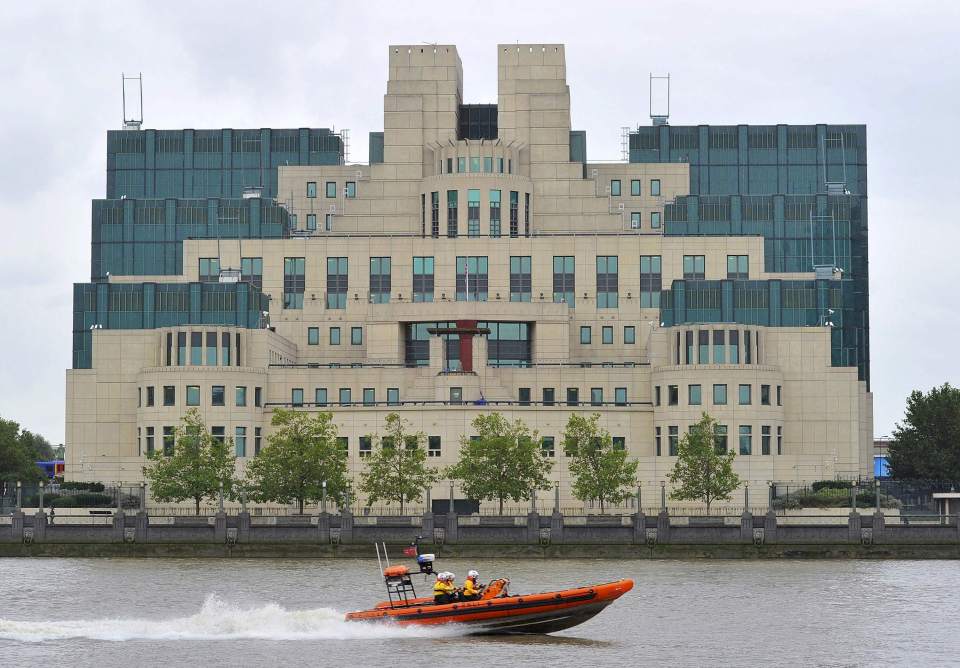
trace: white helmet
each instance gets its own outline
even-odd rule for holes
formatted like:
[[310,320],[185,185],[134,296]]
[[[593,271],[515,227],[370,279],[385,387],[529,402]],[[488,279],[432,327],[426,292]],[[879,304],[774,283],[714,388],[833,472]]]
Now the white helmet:
[[455,580],[455,574],[451,572],[447,572],[445,575],[445,579],[451,581]]
[[475,579],[479,577],[479,572],[475,570],[469,570],[467,574],[468,578],[473,578]]

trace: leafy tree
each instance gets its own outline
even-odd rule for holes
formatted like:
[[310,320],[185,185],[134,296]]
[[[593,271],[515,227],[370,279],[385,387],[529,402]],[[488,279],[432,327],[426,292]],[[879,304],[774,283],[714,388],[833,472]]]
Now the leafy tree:
[[27,431],[21,432],[17,422],[0,418],[0,481],[14,481],[19,480],[25,483],[39,481],[43,476],[43,471],[34,463],[38,458],[32,447],[32,434]]
[[197,410],[192,408],[182,419],[176,431],[174,452],[170,454],[156,451],[148,455],[150,463],[142,469],[149,483],[153,497],[161,501],[180,502],[189,499],[194,501],[195,511],[198,515],[200,503],[205,498],[216,499],[222,483],[225,494],[230,494],[235,483],[234,474],[235,458],[232,439],[218,440],[211,435]]
[[20,435],[21,441],[26,451],[36,460],[50,460],[55,458],[55,453],[53,448],[49,441],[41,435],[33,433],[27,430],[23,430]]
[[718,500],[728,500],[742,482],[738,475],[733,471],[732,465],[735,455],[733,451],[726,452],[718,451],[714,437],[716,421],[705,412],[700,421],[691,427],[688,433],[683,435],[678,445],[677,460],[669,476],[670,483],[675,486],[670,495],[672,499],[700,501],[705,502],[708,515],[712,503]]
[[626,451],[613,448],[611,434],[599,426],[599,414],[595,413],[588,418],[574,414],[570,416],[563,436],[565,453],[572,458],[568,468],[574,477],[573,493],[581,501],[597,499],[602,513],[607,503],[619,503],[630,496],[630,492],[636,481],[637,461],[628,461]]
[[908,396],[904,421],[896,425],[888,451],[888,460],[892,477],[903,479],[960,480],[960,390],[946,383],[942,386],[935,387],[925,394],[915,390]]
[[323,483],[326,482],[326,494],[336,502],[341,501],[348,488],[347,471],[347,452],[337,444],[337,431],[330,412],[320,412],[311,417],[309,413],[276,409],[270,422],[277,430],[267,438],[267,445],[247,466],[247,480],[254,500],[284,503],[297,502],[300,514],[304,513],[304,502],[316,502],[323,498]]
[[424,489],[439,479],[437,470],[426,465],[425,435],[421,432],[409,434],[410,423],[394,412],[386,416],[385,435],[376,439],[378,446],[366,461],[366,470],[361,473],[360,489],[367,495],[369,504],[382,499],[388,503],[395,501],[399,502],[401,514],[406,501],[419,501]]
[[531,489],[550,489],[551,483],[547,476],[553,465],[543,457],[538,432],[532,433],[520,418],[511,423],[498,412],[475,416],[472,424],[478,436],[474,438],[461,437],[460,460],[445,473],[448,478],[460,480],[464,492],[472,499],[497,499],[499,503],[499,514],[503,514],[504,501],[508,498],[517,501],[529,499]]

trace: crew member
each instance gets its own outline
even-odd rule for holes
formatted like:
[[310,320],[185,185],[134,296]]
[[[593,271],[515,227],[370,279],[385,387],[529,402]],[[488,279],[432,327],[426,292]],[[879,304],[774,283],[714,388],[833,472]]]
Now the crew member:
[[468,574],[459,597],[461,601],[470,601],[479,599],[483,586],[478,583],[479,573],[475,570],[470,570]]
[[446,604],[454,602],[456,597],[456,589],[453,584],[454,577],[452,573],[446,572],[438,574],[436,582],[434,586],[434,602],[438,605]]

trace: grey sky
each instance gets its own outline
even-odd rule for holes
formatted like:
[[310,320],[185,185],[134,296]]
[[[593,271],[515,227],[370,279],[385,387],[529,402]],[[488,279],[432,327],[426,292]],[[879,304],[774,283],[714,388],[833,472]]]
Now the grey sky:
[[144,72],[145,128],[349,127],[352,161],[366,161],[366,133],[381,129],[388,43],[456,43],[463,61],[466,102],[496,102],[496,43],[565,42],[574,128],[587,131],[590,160],[619,159],[620,126],[647,123],[647,73],[669,71],[673,78],[671,121],[676,124],[797,123],[867,123],[868,134],[872,365],[876,435],[887,434],[901,414],[908,391],[960,379],[958,299],[960,231],[955,210],[960,109],[960,12],[956,3],[803,2],[799,3],[590,2],[567,8],[560,3],[484,2],[465,10],[460,3],[288,2],[237,4],[207,2],[124,3],[8,3],[0,16],[0,215],[4,242],[0,248],[0,304],[7,319],[0,331],[0,414],[59,443],[63,440],[65,371],[71,360],[72,283],[90,280],[90,200],[105,195],[106,131],[121,125],[120,72]]

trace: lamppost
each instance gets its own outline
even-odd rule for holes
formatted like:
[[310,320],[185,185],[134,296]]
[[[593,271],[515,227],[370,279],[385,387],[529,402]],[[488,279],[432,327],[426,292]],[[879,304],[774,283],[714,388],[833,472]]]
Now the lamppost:
[[322,512],[325,513],[327,512],[327,482],[325,479],[322,483]]
[[19,480],[17,480],[16,485],[16,510],[20,511],[22,507],[22,482]]
[[661,510],[664,511],[666,510],[666,499],[665,484],[665,480],[660,480],[661,492]]

